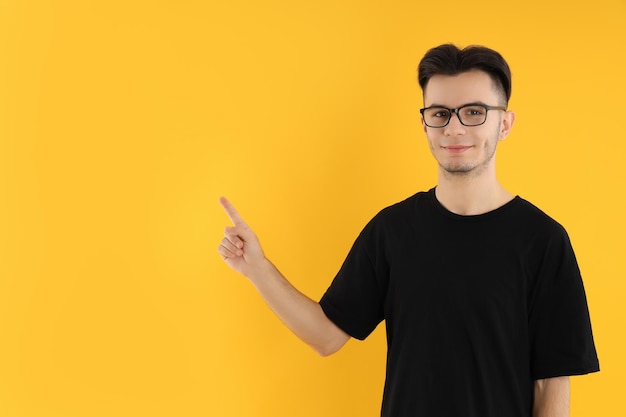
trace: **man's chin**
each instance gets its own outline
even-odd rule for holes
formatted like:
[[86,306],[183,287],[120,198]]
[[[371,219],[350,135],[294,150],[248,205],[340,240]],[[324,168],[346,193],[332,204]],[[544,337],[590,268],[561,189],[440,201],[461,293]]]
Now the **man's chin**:
[[447,174],[454,175],[464,176],[470,174],[475,170],[476,166],[464,165],[451,165],[453,164],[441,165],[440,166]]

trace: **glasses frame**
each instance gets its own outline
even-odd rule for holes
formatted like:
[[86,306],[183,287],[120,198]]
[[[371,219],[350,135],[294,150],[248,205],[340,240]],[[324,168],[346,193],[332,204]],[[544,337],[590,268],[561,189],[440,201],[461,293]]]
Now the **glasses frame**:
[[[502,110],[506,112],[507,108],[503,106],[491,106],[483,104],[477,103],[469,103],[454,109],[439,105],[426,107],[420,109],[420,114],[422,115],[422,119],[427,126],[433,128],[442,128],[448,125],[451,119],[453,114],[456,114],[459,121],[463,126],[471,127],[483,125],[486,122],[489,110]],[[485,109],[485,119],[482,123],[476,124],[465,124],[459,114],[459,111],[467,107],[481,107]],[[427,123],[424,116],[424,112],[433,108],[437,108],[444,109],[448,111],[448,119],[444,125],[438,126],[432,126]]]

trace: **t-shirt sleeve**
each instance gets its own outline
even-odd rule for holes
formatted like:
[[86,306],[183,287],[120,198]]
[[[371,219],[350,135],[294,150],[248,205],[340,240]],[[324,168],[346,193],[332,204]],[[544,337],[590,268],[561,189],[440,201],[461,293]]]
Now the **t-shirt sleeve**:
[[539,266],[529,302],[529,320],[531,363],[531,373],[534,379],[583,374],[599,371],[599,365],[593,337],[586,295],[580,271],[568,235],[561,227],[548,242]]
[[386,282],[388,274],[387,262],[382,248],[384,244],[372,220],[363,230],[354,243],[340,270],[321,299],[320,304],[327,317],[348,334],[356,339],[363,340],[372,332],[383,319]]

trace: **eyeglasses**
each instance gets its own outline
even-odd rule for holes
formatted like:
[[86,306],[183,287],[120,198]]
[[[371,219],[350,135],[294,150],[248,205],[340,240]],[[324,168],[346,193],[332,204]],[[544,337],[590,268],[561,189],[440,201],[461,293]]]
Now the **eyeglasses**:
[[445,127],[449,123],[453,113],[457,115],[461,124],[465,126],[476,126],[484,124],[487,118],[487,114],[489,110],[506,110],[506,107],[500,106],[491,106],[480,104],[469,104],[453,109],[440,106],[433,106],[420,109],[424,122],[428,127],[435,128],[440,128]]

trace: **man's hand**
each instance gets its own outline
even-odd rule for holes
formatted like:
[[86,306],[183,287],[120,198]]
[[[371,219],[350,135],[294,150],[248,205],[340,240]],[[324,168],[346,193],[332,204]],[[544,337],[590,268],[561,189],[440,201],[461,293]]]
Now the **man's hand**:
[[245,222],[231,203],[226,198],[221,197],[220,202],[233,225],[225,227],[224,237],[221,242],[218,251],[226,263],[234,270],[249,278],[254,273],[255,269],[260,268],[266,260],[258,238],[255,234]]

